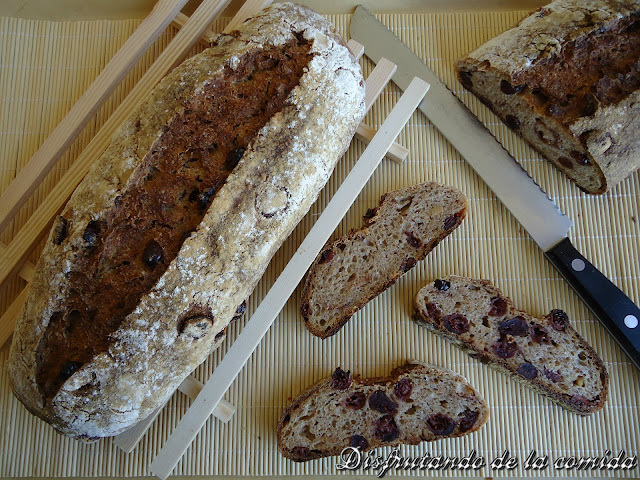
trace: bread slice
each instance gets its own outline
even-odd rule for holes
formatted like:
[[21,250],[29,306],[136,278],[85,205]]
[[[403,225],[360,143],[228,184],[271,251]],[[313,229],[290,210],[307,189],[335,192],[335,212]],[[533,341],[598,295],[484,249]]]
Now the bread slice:
[[467,201],[465,195],[454,188],[433,183],[424,183],[387,193],[383,196],[378,209],[368,211],[362,228],[326,245],[314,262],[308,273],[302,290],[301,311],[305,324],[311,333],[323,339],[336,333],[350,318],[359,309],[390,286],[401,276],[423,259],[436,245],[459,225],[466,215]]
[[388,378],[363,379],[337,368],[331,377],[322,381],[296,398],[283,414],[277,426],[278,449],[285,457],[300,462],[339,454],[347,447],[357,447],[364,451],[381,446],[390,446],[402,444],[417,444],[421,442],[461,436],[476,431],[486,422],[489,413],[485,401],[465,379],[456,373],[419,362],[411,361],[393,370]]
[[515,27],[497,36],[470,53],[457,64],[459,81],[498,115],[505,123],[585,191],[592,194],[604,193],[640,167],[640,76],[640,30],[638,26],[640,11],[637,0],[557,0],[531,14]]
[[513,376],[540,393],[549,397],[561,406],[580,415],[590,414],[604,407],[608,390],[608,375],[605,365],[594,350],[570,325],[567,315],[561,310],[553,310],[545,317],[539,318],[516,309],[510,299],[488,281],[454,276],[449,276],[426,285],[418,293],[415,301],[417,309],[414,319],[420,325],[451,340],[475,358]]

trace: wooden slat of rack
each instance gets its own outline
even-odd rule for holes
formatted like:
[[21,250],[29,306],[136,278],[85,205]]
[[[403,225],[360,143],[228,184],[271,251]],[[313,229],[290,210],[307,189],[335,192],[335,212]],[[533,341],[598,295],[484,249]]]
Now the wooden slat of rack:
[[22,167],[14,180],[5,190],[0,198],[0,233],[4,230],[27,199],[39,185],[61,156],[142,55],[166,28],[188,0],[161,0],[116,53],[98,76],[48,137],[26,165]]
[[430,85],[418,78],[414,78],[375,136],[329,203],[272,287],[214,372],[150,466],[150,470],[163,480],[168,477],[243,367],[323,246],[345,215],[397,136],[426,94]]
[[[146,418],[124,432],[114,438],[113,443],[126,453],[133,451],[150,426],[165,406],[166,402]],[[193,400],[197,397],[204,385],[192,376],[188,376],[181,384],[178,388],[178,390]],[[218,419],[226,423],[231,419],[237,409],[234,405],[223,399],[218,405],[213,413]]]
[[172,67],[182,61],[188,52],[199,39],[203,32],[231,0],[204,0],[197,9],[187,23],[178,33],[107,121],[67,172],[58,182],[41,205],[32,215],[10,244],[0,263],[0,285],[4,285],[6,279],[15,274],[25,261],[27,256],[36,243],[46,232],[54,217],[67,200],[75,188],[85,175],[91,165],[105,150],[114,132]]

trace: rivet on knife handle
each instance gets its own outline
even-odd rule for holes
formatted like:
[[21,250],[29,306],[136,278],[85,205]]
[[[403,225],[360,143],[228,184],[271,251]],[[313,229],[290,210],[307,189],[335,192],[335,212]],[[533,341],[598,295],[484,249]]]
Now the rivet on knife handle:
[[625,351],[637,367],[640,368],[640,309],[617,287],[587,260],[584,256],[579,253],[567,237],[544,254],[554,265],[577,293],[598,318]]

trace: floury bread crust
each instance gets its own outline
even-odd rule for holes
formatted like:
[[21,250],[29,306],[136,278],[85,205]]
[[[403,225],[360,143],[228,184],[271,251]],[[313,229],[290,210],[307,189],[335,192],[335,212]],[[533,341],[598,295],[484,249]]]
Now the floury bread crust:
[[368,379],[363,379],[337,368],[331,377],[322,381],[297,397],[282,415],[277,428],[278,447],[282,455],[294,461],[300,462],[340,454],[344,448],[356,447],[364,451],[381,446],[392,446],[457,437],[477,431],[487,420],[489,413],[486,403],[479,393],[461,376],[451,371],[415,361],[410,361],[392,371],[388,377]]
[[460,82],[498,115],[502,120],[587,193],[600,194],[610,189],[640,167],[640,61],[640,6],[636,0],[558,0],[533,13],[518,25],[487,42],[458,62],[457,66]]
[[417,310],[414,319],[420,325],[452,341],[472,356],[489,365],[512,376],[540,393],[547,396],[563,407],[580,415],[586,415],[600,410],[605,404],[608,391],[608,375],[606,367],[596,352],[571,326],[567,315],[560,310],[553,310],[547,317],[539,318],[516,309],[510,299],[502,295],[501,291],[487,280],[480,280],[450,275],[428,284],[419,291],[415,300]]
[[[162,81],[121,128],[75,192],[51,232],[40,259],[27,303],[20,316],[11,347],[9,376],[15,394],[30,411],[49,422],[62,434],[85,439],[116,435],[152,412],[175,390],[183,379],[211,353],[241,303],[250,295],[274,253],[317,198],[364,115],[364,83],[360,67],[330,24],[311,10],[291,4],[277,4],[257,15],[231,34],[218,36],[211,48],[183,63]],[[77,345],[78,325],[104,313],[99,302],[89,309],[65,305],[65,301],[83,299],[76,291],[87,286],[76,279],[81,275],[104,277],[102,256],[94,272],[78,272],[95,252],[106,252],[111,232],[103,229],[119,216],[131,193],[167,173],[153,164],[179,142],[199,141],[198,133],[188,131],[188,116],[204,102],[216,100],[215,89],[236,72],[245,72],[248,63],[255,62],[256,74],[273,67],[291,51],[290,46],[307,48],[308,62],[278,111],[267,120],[245,146],[239,139],[228,140],[225,168],[231,172],[210,189],[200,187],[169,200],[153,188],[146,196],[161,198],[155,208],[138,196],[134,205],[140,222],[158,213],[158,225],[170,209],[181,207],[187,213],[201,208],[203,219],[178,239],[160,236],[132,258],[117,258],[119,264],[106,269],[129,268],[142,261],[140,278],[166,268],[113,327],[93,336],[103,343],[87,361],[57,358],[68,350],[50,344],[53,337],[62,344],[72,337],[75,356],[87,356]],[[187,143],[176,180],[193,165],[203,166]],[[144,243],[158,231],[171,232],[173,225],[161,225],[145,234]],[[215,119],[212,129],[220,130],[237,116]],[[249,75],[232,84],[239,89],[253,78]],[[121,288],[116,280],[106,286],[102,295],[109,296],[108,287]],[[174,259],[166,256],[170,244],[178,250]],[[185,119],[186,131],[175,125],[175,118]],[[212,155],[223,146],[213,143],[208,148]],[[199,144],[198,155],[207,155]],[[114,309],[129,308],[115,303]],[[259,85],[256,92],[269,86]]]

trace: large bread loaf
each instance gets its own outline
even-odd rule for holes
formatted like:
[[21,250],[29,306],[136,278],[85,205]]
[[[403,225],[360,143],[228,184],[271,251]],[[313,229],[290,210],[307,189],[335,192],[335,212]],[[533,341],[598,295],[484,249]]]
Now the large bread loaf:
[[314,202],[364,115],[364,84],[360,67],[329,23],[313,11],[291,4],[278,4],[251,19],[229,35],[220,35],[209,49],[183,63],[164,79],[114,136],[55,223],[43,251],[25,308],[21,312],[11,348],[9,374],[14,393],[29,409],[66,435],[88,439],[118,434],[147,415],[167,398],[187,375],[210,354],[239,307],[251,293],[277,249]]

